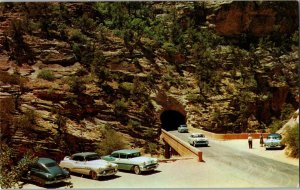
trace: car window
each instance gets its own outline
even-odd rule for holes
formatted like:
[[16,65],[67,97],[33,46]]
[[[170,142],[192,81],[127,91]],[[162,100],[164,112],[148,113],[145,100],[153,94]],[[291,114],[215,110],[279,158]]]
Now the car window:
[[135,152],[137,153],[134,153],[127,155],[127,158],[133,158],[141,156],[140,152]]
[[50,163],[46,163],[45,166],[48,167],[48,168],[57,166],[57,163],[53,162],[48,162]]
[[127,157],[127,155],[125,154],[120,154],[120,158],[126,159]]
[[31,168],[35,170],[42,171],[46,171],[44,167],[41,165],[37,163],[33,165],[32,166]]
[[119,158],[119,154],[117,153],[113,153],[111,156],[115,158]]
[[97,160],[100,159],[100,156],[96,154],[90,154],[92,155],[87,155],[85,158],[86,162],[87,161]]
[[73,160],[78,161],[84,161],[84,158],[81,156],[75,156],[74,155]]

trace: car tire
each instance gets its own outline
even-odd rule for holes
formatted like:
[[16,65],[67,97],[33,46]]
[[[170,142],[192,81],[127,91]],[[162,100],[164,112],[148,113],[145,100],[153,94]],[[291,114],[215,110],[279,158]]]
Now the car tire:
[[138,166],[134,166],[133,169],[134,173],[138,175],[141,173],[140,167]]
[[44,187],[45,185],[45,180],[41,179],[42,178],[37,178],[36,182],[38,186]]
[[69,172],[70,175],[71,173],[71,172],[69,168],[62,168]]
[[93,180],[97,180],[98,178],[97,173],[94,171],[90,171],[90,175]]

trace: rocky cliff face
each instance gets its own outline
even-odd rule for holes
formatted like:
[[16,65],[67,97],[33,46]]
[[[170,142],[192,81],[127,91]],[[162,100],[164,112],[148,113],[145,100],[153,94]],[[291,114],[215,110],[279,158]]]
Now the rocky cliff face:
[[260,2],[256,1],[250,2],[229,1],[218,4],[212,5],[212,9],[217,9],[213,14],[208,17],[211,24],[215,25],[215,30],[221,35],[230,36],[234,36],[238,35],[245,34],[253,36],[263,36],[276,33],[280,35],[286,34],[290,34],[294,32],[298,26],[298,22],[295,22],[298,18],[297,2]]
[[[259,129],[262,123],[269,124],[272,117],[280,117],[284,104],[297,105],[296,101],[298,78],[297,73],[298,47],[293,47],[290,51],[278,56],[268,50],[258,47],[252,51],[243,50],[242,53],[226,44],[220,44],[217,48],[210,51],[215,58],[216,68],[209,88],[198,80],[199,76],[195,64],[191,61],[193,57],[181,53],[171,54],[148,39],[141,38],[143,45],[131,50],[134,44],[128,43],[108,29],[93,32],[92,26],[83,39],[76,29],[67,25],[85,10],[93,17],[99,17],[90,4],[76,4],[68,3],[65,7],[59,6],[55,7],[68,12],[71,18],[60,25],[55,21],[54,15],[48,15],[55,27],[44,32],[42,25],[33,25],[37,18],[33,16],[28,17],[20,4],[7,4],[1,7],[0,28],[0,71],[0,101],[3,111],[7,101],[13,100],[15,107],[5,118],[21,118],[34,109],[33,119],[30,126],[22,126],[5,121],[1,123],[1,128],[12,132],[1,140],[11,143],[20,153],[37,144],[41,145],[44,155],[55,155],[59,160],[66,154],[81,151],[94,151],[103,138],[103,130],[108,126],[123,134],[128,147],[147,146],[148,142],[158,142],[161,126],[175,125],[169,128],[175,129],[177,124],[184,122],[195,127],[217,132],[235,132]],[[279,25],[278,31],[284,33],[293,33],[298,25],[292,22],[297,12],[292,11],[283,18],[279,19],[280,15],[277,9],[260,6],[252,2],[234,2],[221,5],[216,8],[208,7],[206,14],[200,18],[207,18],[219,35],[228,36],[238,36],[243,33],[259,36],[274,33],[274,26]],[[190,14],[183,2],[184,6],[176,6],[180,15]],[[159,16],[164,9],[159,4],[155,4]],[[32,31],[26,31],[23,25],[31,23]],[[239,57],[243,57],[240,61],[240,66],[235,66]],[[245,97],[242,108],[240,96]],[[251,93],[242,94],[242,92],[250,89]],[[240,113],[247,108],[247,114]],[[251,65],[256,58],[256,66]]]

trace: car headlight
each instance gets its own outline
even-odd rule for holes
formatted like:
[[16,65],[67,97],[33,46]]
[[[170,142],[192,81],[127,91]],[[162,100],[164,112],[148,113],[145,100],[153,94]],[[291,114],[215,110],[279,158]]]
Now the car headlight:
[[46,177],[50,179],[54,178],[53,177],[51,174],[47,173],[46,172]]

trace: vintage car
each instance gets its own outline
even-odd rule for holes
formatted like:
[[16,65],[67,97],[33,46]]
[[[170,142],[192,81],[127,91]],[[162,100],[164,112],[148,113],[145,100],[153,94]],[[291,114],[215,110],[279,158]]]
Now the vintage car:
[[142,157],[140,151],[136,150],[128,149],[122,149],[124,150],[113,151],[111,155],[103,156],[102,159],[118,164],[118,168],[119,170],[123,170],[134,171],[135,174],[139,174],[143,171],[148,171],[155,170],[158,166],[158,160],[155,158],[146,157]]
[[78,173],[91,176],[92,179],[98,179],[99,176],[109,176],[114,175],[117,173],[118,169],[118,165],[113,163],[111,163],[101,159],[101,158],[97,153],[93,152],[83,152],[81,153],[77,153],[72,155],[71,157],[67,156],[61,161],[59,165],[63,168],[71,172]]
[[279,149],[284,147],[283,143],[282,142],[282,137],[281,135],[277,133],[272,133],[274,134],[268,134],[267,138],[264,142],[264,143],[266,150],[273,148],[279,148]]
[[192,133],[188,138],[188,143],[191,145],[196,147],[197,145],[201,145],[208,146],[209,142],[207,138],[206,138],[204,134],[200,133]]
[[183,124],[178,127],[178,132],[181,133],[188,132],[188,130],[187,125]]
[[38,158],[37,162],[31,165],[29,165],[28,170],[22,175],[22,179],[28,181],[32,181],[38,184],[38,185],[43,186],[47,184],[52,184],[62,182],[67,182],[70,178],[70,176],[69,172],[63,169],[53,160],[49,158],[45,158],[41,157],[42,158]]

